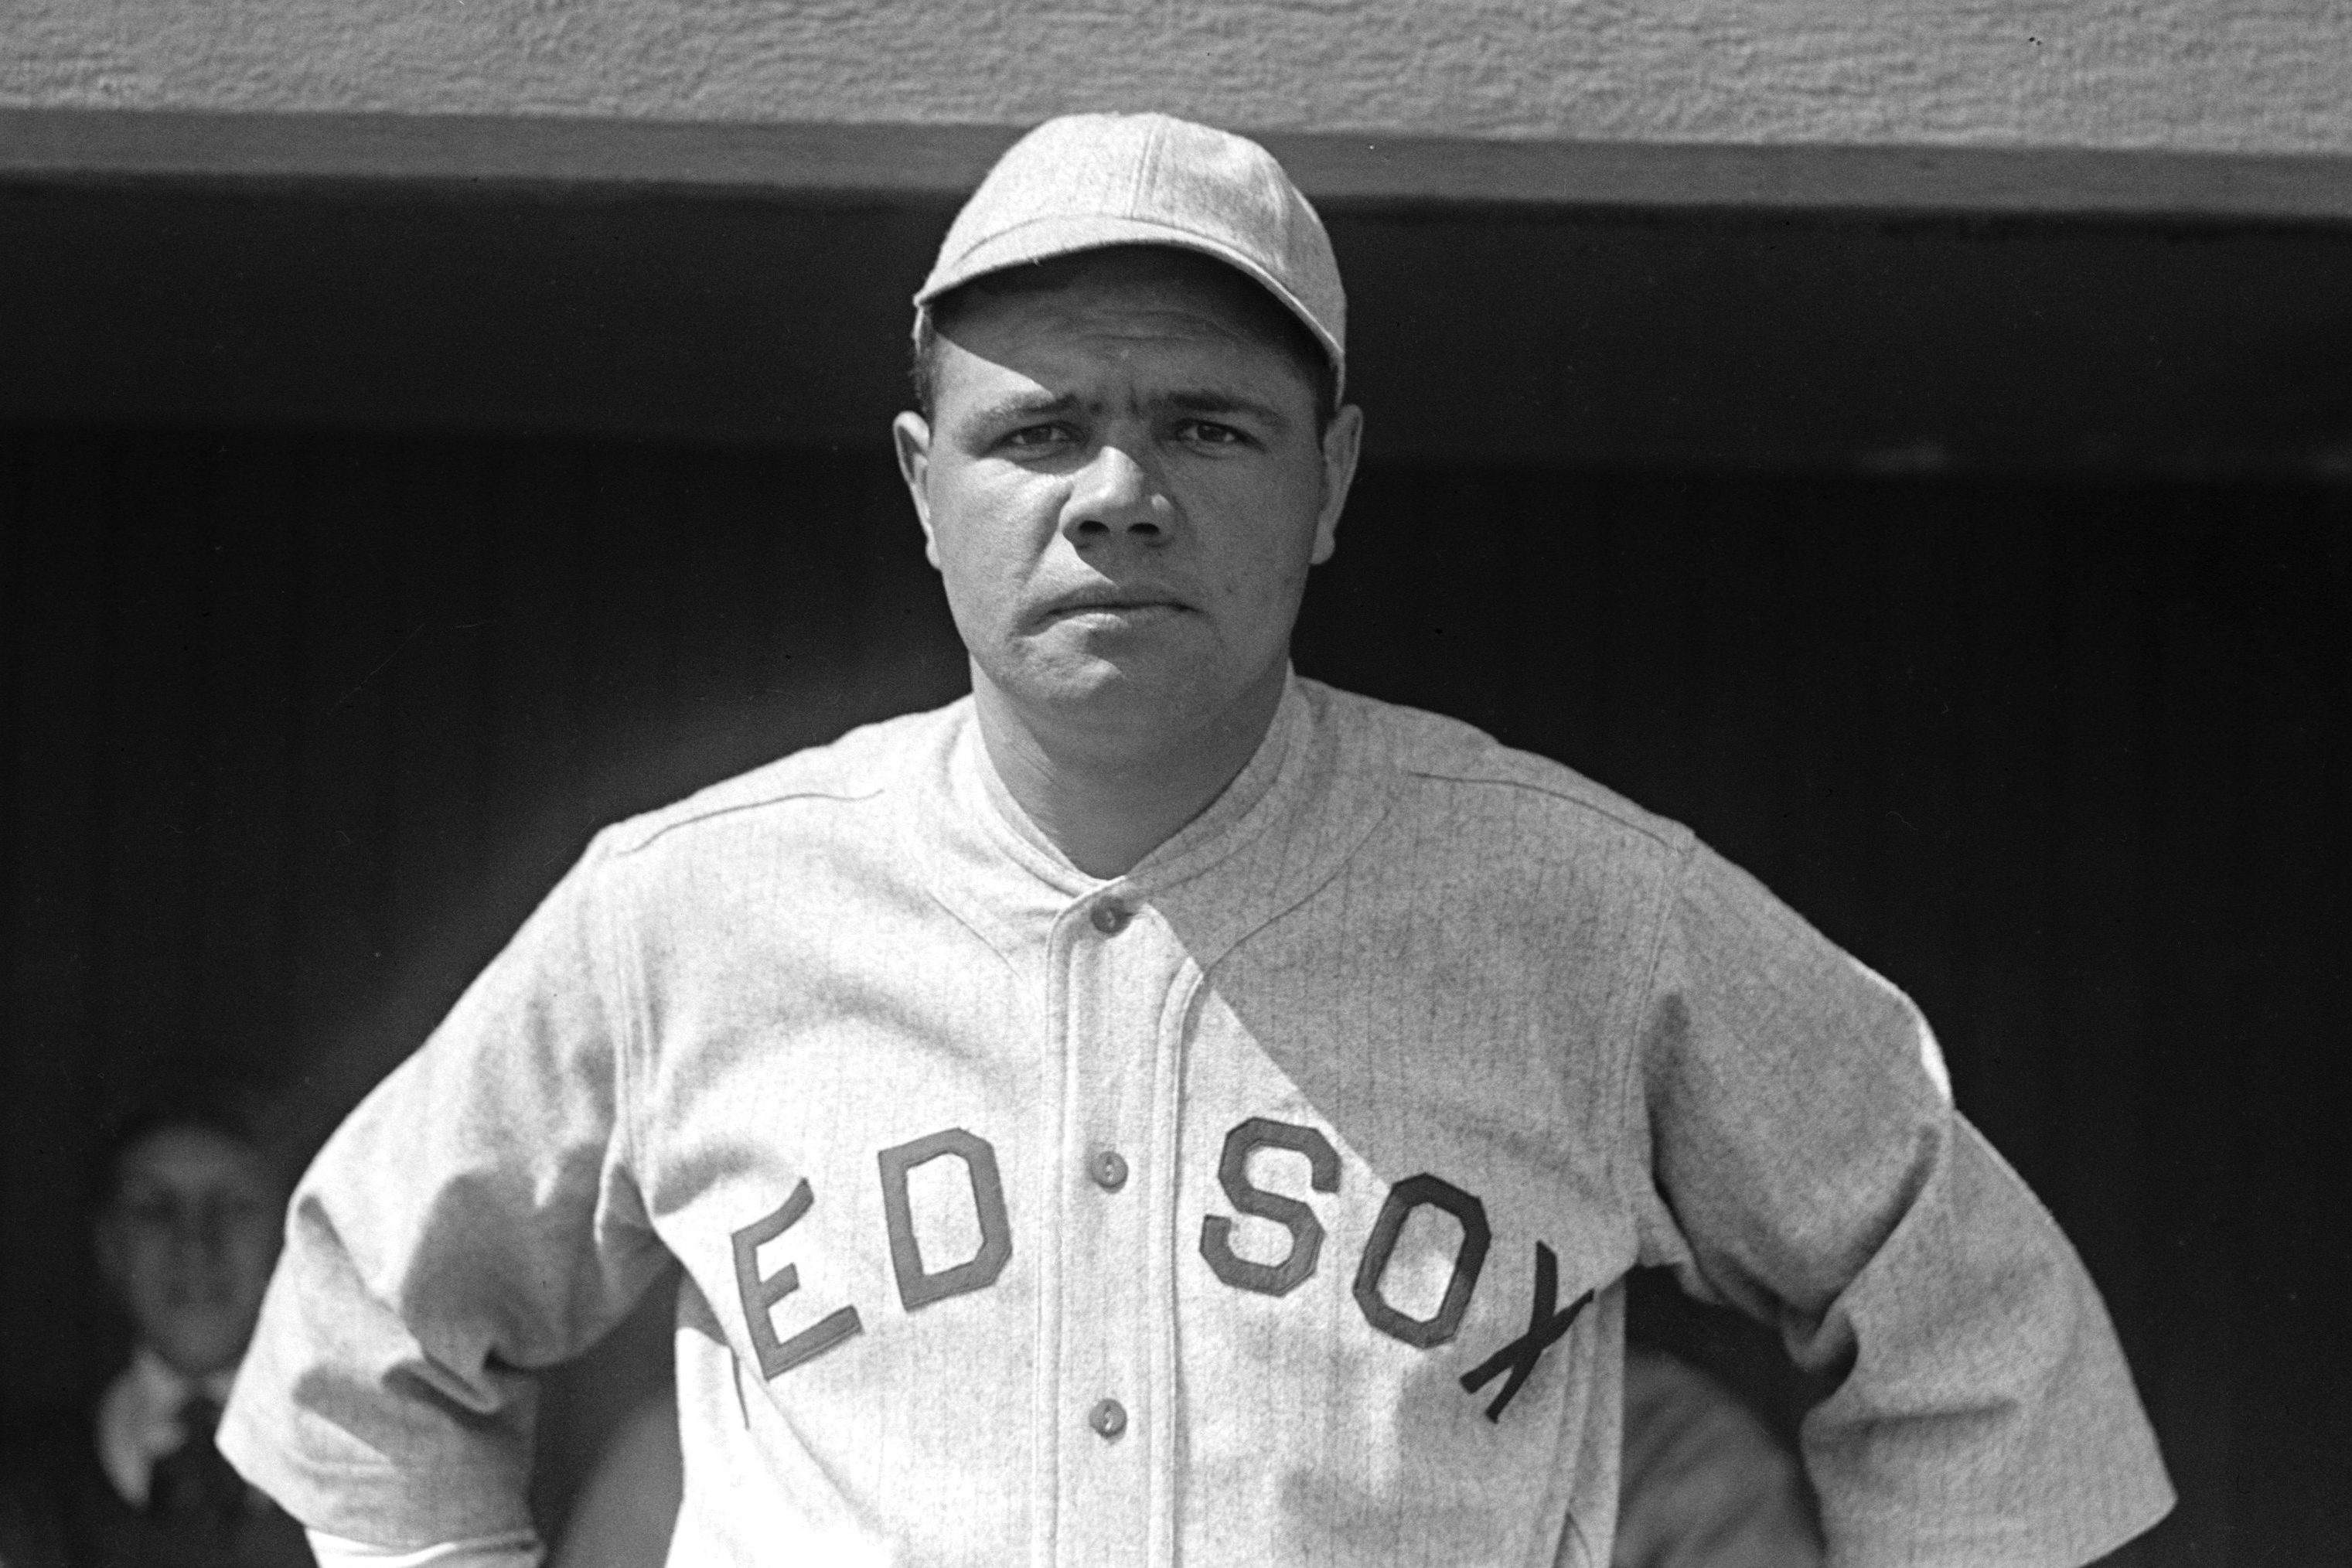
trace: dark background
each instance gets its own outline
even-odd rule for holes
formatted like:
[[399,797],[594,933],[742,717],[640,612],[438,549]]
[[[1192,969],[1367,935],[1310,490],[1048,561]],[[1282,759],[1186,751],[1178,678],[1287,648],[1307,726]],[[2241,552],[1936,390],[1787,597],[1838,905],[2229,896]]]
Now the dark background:
[[[1923,1004],[1951,1058],[1960,1103],[2056,1211],[2107,1296],[2183,1498],[2179,1512],[2126,1557],[2139,1564],[2311,1563],[2352,1545],[2338,1054],[2347,930],[2347,613],[2352,599],[2352,232],[2319,228],[1367,207],[1332,215],[1354,307],[1355,385],[1370,416],[1366,469],[1297,644],[1303,673],[1465,717],[1686,821]],[[961,658],[880,434],[899,396],[905,308],[947,208],[551,190],[81,184],[0,188],[0,905],[8,920],[0,1013],[0,1425],[83,1399],[121,1350],[85,1258],[92,1130],[160,1071],[209,1062],[270,1080],[297,1153],[415,1040],[603,821],[963,686]]]

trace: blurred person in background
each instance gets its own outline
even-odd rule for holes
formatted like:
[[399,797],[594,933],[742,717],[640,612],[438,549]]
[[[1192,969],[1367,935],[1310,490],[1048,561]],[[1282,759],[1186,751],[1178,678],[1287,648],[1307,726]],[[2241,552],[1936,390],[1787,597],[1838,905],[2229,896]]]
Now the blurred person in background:
[[298,1524],[233,1471],[214,1445],[214,1430],[250,1337],[279,1247],[288,1184],[264,1141],[249,1096],[216,1088],[164,1091],[123,1120],[105,1148],[92,1234],[100,1274],[132,1330],[131,1356],[83,1418],[12,1437],[0,1493],[0,1565],[21,1568],[308,1568],[311,1561]]
[[1740,1397],[1707,1372],[1674,1352],[1628,1340],[1624,1372],[1619,1512],[1611,1568],[1822,1568],[1823,1551],[1811,1495],[1795,1454]]

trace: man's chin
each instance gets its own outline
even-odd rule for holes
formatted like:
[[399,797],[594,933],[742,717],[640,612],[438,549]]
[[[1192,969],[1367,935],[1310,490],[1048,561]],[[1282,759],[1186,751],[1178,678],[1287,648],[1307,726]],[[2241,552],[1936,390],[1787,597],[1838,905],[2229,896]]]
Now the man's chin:
[[1053,616],[1032,626],[1017,643],[1023,662],[1045,668],[1107,667],[1143,673],[1156,666],[1197,664],[1212,637],[1211,622],[1198,613],[1169,605],[1154,605],[1076,610]]
[[1150,721],[1164,724],[1216,703],[1220,682],[1198,660],[1155,657],[1160,650],[1057,649],[1048,658],[1025,661],[998,685],[1024,708],[1053,720],[1087,724]]

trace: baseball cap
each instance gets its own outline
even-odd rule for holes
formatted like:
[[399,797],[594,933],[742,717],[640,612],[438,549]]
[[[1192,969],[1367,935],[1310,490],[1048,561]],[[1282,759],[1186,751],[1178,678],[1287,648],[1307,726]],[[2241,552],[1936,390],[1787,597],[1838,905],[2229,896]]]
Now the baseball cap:
[[1272,154],[1243,136],[1159,113],[1085,113],[1046,121],[1021,138],[997,162],[952,223],[932,270],[913,300],[919,314],[943,294],[986,273],[1117,244],[1161,245],[1196,251],[1229,264],[1262,286],[1299,319],[1327,353],[1338,383],[1345,382],[1345,297],[1335,257],[1319,217]]

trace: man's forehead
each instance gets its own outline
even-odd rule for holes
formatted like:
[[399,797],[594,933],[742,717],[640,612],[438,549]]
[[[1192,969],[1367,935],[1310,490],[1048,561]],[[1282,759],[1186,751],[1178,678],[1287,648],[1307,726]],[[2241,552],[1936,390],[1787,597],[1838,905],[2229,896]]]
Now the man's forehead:
[[262,1152],[225,1134],[202,1127],[164,1127],[153,1131],[124,1150],[119,1165],[122,1185],[186,1190],[226,1186],[273,1188],[276,1178]]

